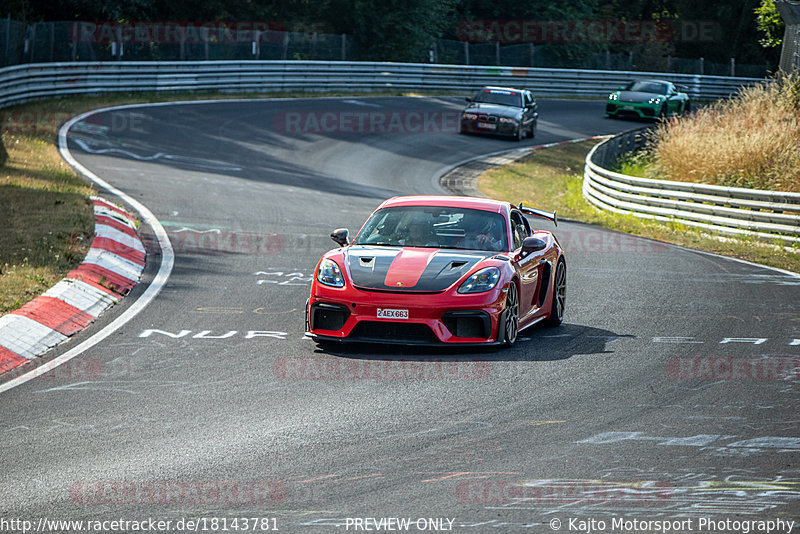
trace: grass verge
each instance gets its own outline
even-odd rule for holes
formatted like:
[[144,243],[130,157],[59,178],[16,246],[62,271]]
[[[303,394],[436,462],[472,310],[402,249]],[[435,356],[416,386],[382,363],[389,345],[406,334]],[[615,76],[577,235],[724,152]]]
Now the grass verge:
[[14,310],[38,295],[57,282],[86,255],[93,233],[93,212],[87,198],[93,191],[60,157],[53,140],[43,136],[3,131],[3,138],[9,158],[0,171],[0,226],[3,230],[0,234],[0,314]]
[[188,100],[297,97],[320,96],[423,96],[418,93],[396,91],[372,92],[306,93],[302,92],[224,93],[208,91],[161,93],[120,93],[46,100],[14,106],[0,110],[0,134],[8,153],[8,159],[0,168],[0,249],[0,315],[13,311],[42,293],[80,263],[88,250],[93,236],[93,212],[88,197],[95,192],[92,186],[83,181],[61,158],[57,149],[57,131],[61,124],[73,116],[97,108],[128,104]]
[[695,249],[711,252],[800,273],[800,249],[796,248],[789,250],[783,247],[783,242],[766,243],[756,238],[720,238],[706,233],[696,228],[677,223],[665,223],[601,211],[583,199],[581,192],[583,167],[586,155],[597,141],[587,141],[582,143],[568,144],[534,151],[528,156],[512,164],[487,171],[479,178],[478,187],[485,194],[493,198],[514,202],[525,201],[531,205],[548,210],[557,210],[560,217],[595,224],[603,227]]

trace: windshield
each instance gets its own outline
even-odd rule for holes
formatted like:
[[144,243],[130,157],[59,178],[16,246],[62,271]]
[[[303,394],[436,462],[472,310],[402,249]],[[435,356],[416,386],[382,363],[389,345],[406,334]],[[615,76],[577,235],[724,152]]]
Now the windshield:
[[501,214],[481,210],[447,207],[409,206],[385,208],[378,211],[368,220],[353,243],[359,245],[374,245],[496,251],[507,251],[507,234],[505,220]]
[[473,99],[474,102],[495,104],[518,107],[522,107],[520,92],[494,89],[484,89],[478,93]]
[[655,82],[648,82],[638,81],[636,82],[632,82],[627,86],[626,90],[631,91],[650,93],[661,94],[661,95],[666,94],[668,89],[667,84]]

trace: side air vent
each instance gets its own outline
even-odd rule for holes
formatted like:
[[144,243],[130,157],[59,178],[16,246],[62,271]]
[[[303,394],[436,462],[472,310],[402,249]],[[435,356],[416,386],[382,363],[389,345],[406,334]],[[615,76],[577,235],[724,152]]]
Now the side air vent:
[[491,335],[491,323],[489,315],[485,312],[478,310],[473,311],[469,310],[462,310],[443,313],[442,320],[448,330],[456,337],[479,338],[485,339]]
[[538,306],[541,307],[544,303],[547,296],[550,285],[551,267],[549,263],[546,262],[542,264],[542,268],[541,273],[539,279],[540,279],[538,291]]
[[350,315],[350,311],[346,306],[335,304],[317,302],[311,305],[310,314],[310,329],[313,330],[319,329],[337,331],[341,329]]

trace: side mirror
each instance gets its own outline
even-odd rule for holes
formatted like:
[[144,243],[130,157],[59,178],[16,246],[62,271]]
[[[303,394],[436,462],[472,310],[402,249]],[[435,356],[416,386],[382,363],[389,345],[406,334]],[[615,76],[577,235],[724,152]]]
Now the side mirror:
[[522,253],[527,254],[543,250],[547,247],[547,243],[543,240],[539,238],[535,237],[527,237],[523,240],[522,247]]
[[346,228],[340,228],[333,231],[330,235],[331,239],[336,242],[340,246],[345,246],[348,244],[348,240],[349,230]]
[[471,97],[467,97],[466,96],[465,101],[469,103],[473,102],[473,99]]

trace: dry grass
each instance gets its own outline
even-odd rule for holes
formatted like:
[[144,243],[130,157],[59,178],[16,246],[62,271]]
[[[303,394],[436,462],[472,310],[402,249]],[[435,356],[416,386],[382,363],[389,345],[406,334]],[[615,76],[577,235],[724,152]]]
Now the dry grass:
[[645,156],[652,161],[647,175],[666,179],[730,186],[783,191],[800,191],[800,75],[796,74],[744,89],[734,98],[714,103],[688,118],[672,119],[661,124],[653,131],[649,153]]

